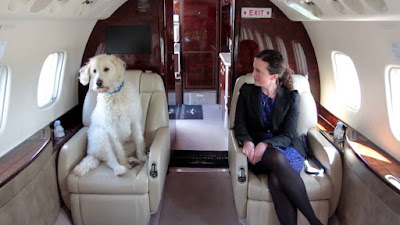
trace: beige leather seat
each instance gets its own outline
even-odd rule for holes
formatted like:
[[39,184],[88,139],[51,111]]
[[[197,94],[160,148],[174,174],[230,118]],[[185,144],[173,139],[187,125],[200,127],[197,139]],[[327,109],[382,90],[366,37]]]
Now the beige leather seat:
[[170,145],[169,122],[166,95],[161,77],[154,73],[146,73],[136,70],[127,70],[124,78],[135,84],[140,93],[143,111],[143,123],[145,142],[150,151],[148,160],[142,165],[136,166],[122,176],[114,176],[112,170],[102,162],[99,167],[80,177],[75,176],[72,171],[86,154],[87,138],[87,130],[90,123],[90,116],[96,104],[97,93],[89,90],[86,96],[83,109],[83,121],[84,127],[63,146],[59,154],[58,163],[58,175],[59,185],[64,203],[71,210],[73,219],[75,225],[104,224],[148,224],[151,213],[157,212],[162,194],[170,156]]
[[[297,130],[298,134],[307,134],[310,149],[319,160],[325,168],[325,173],[318,176],[305,174],[304,167],[301,172],[301,176],[305,184],[307,192],[313,208],[316,214],[324,224],[328,224],[328,219],[335,212],[338,202],[341,189],[342,175],[342,164],[341,157],[339,153],[330,142],[328,142],[316,128],[317,120],[317,114],[315,102],[311,94],[309,84],[307,78],[301,75],[294,75],[294,86],[300,93],[299,116]],[[248,168],[248,164],[247,159],[236,141],[233,128],[234,124],[236,108],[240,87],[245,83],[255,83],[251,73],[238,78],[235,85],[232,97],[230,116],[229,153],[229,167],[231,174],[234,193],[234,198],[237,212],[241,220],[249,225],[275,225],[279,224],[274,207],[271,195],[268,189],[267,175],[254,175]],[[298,210],[298,224],[301,225],[309,224],[303,215]]]

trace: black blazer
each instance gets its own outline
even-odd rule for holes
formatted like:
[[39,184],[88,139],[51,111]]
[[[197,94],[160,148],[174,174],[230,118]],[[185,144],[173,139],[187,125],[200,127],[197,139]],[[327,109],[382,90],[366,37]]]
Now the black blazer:
[[[234,129],[236,138],[240,144],[247,140],[248,141],[252,141],[255,145],[260,142],[270,143],[274,147],[279,147],[284,148],[291,146],[297,150],[304,156],[306,155],[304,147],[302,142],[296,131],[299,112],[299,95],[297,90],[292,90],[279,86],[272,112],[272,129],[270,130],[264,127],[262,119],[260,104],[260,96],[261,88],[252,84],[243,84],[240,90],[240,93],[237,104]],[[274,137],[270,139],[264,139],[266,134],[271,131]]]

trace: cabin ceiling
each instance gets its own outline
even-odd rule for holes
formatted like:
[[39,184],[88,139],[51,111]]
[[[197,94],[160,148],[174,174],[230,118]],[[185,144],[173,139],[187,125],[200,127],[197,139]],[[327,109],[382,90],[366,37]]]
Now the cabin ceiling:
[[9,19],[18,18],[47,18],[90,19],[105,19],[112,15],[121,5],[128,0],[1,0],[0,5],[0,17]]
[[[291,20],[296,21],[316,21],[320,20],[325,21],[396,21],[400,20],[400,0],[269,0],[273,3]],[[46,18],[105,19],[112,15],[126,0],[1,0],[0,7],[0,17],[9,19],[16,18]],[[146,1],[138,1],[145,4]]]
[[281,9],[284,14],[290,19],[294,21],[316,21],[320,20],[325,21],[396,21],[400,20],[400,0],[269,0]]

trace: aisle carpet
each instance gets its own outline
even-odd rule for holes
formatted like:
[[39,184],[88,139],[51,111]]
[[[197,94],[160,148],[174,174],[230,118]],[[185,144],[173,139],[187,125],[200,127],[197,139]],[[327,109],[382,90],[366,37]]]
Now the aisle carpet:
[[180,150],[174,150],[171,157],[170,162],[170,167],[175,167],[198,168],[229,168],[228,161],[228,151],[202,151]]
[[202,105],[188,105],[182,104],[184,105],[169,105],[168,107],[169,115],[169,119],[203,119],[203,114]]

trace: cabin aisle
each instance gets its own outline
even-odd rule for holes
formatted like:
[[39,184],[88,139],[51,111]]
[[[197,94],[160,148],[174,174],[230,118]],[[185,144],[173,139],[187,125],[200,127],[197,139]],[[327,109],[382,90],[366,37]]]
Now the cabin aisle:
[[213,105],[208,104],[206,105],[202,105],[203,111],[203,119],[198,119],[170,120],[170,123],[175,123],[176,127],[176,138],[175,142],[172,142],[171,149],[180,150],[197,150],[220,151],[228,151],[228,129],[224,127],[224,123],[223,119],[222,112],[219,105],[211,104]]
[[234,203],[230,174],[227,172],[170,172],[167,177],[165,187],[164,200],[160,216],[159,225],[184,225],[188,224],[195,225],[232,225],[239,224]]

